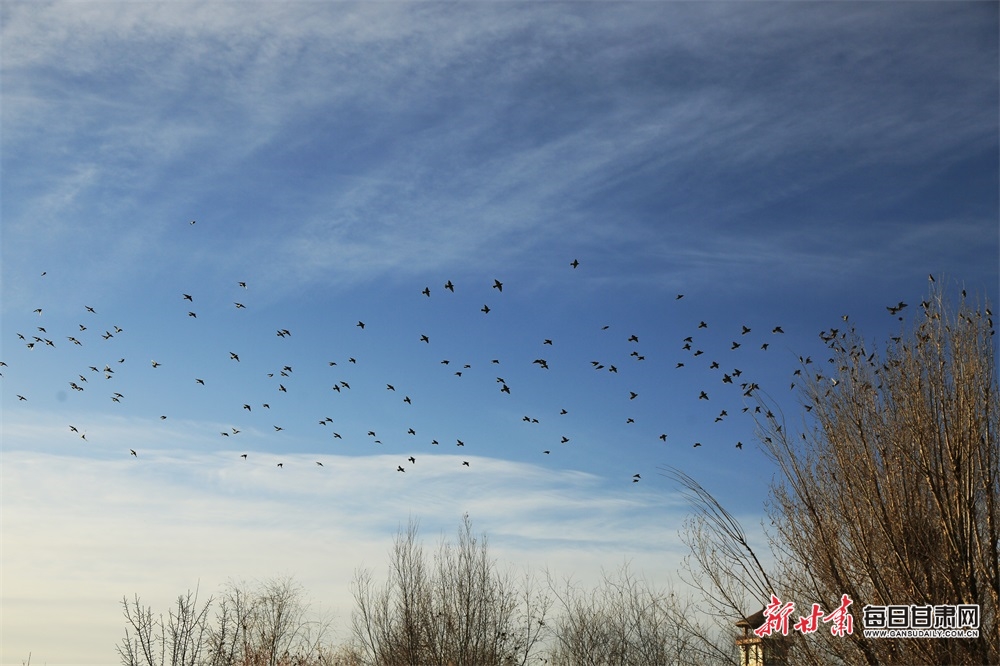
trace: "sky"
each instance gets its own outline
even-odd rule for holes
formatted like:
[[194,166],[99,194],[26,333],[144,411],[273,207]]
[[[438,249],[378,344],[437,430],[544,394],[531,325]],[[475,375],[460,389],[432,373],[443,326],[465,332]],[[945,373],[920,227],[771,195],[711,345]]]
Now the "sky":
[[[849,319],[877,345],[906,328],[933,275],[946,291],[997,303],[1000,262],[998,195],[998,5],[992,2],[502,3],[5,2],[0,5],[0,219],[2,223],[2,408],[0,664],[110,664],[124,629],[120,600],[136,595],[160,612],[189,588],[214,595],[228,582],[293,576],[346,640],[354,571],[365,566],[384,576],[393,535],[415,518],[428,545],[456,532],[466,512],[502,563],[586,586],[625,562],[660,586],[677,582],[685,547],[678,534],[691,510],[662,469],[671,465],[696,479],[738,517],[763,552],[768,488],[776,472],[758,446],[741,382],[758,383],[792,428],[809,425],[792,382],[801,355],[827,361],[818,334]],[[885,309],[904,300],[903,322]]]

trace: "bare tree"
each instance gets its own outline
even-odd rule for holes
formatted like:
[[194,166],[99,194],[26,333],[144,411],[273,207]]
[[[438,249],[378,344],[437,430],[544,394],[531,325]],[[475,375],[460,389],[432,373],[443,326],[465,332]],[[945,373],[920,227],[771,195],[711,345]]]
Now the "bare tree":
[[354,636],[365,663],[386,665],[425,664],[526,664],[532,659],[544,635],[545,617],[550,604],[548,597],[535,591],[528,575],[520,584],[510,571],[500,571],[488,552],[487,540],[474,536],[469,518],[465,516],[455,544],[443,540],[433,562],[429,562],[418,539],[418,525],[413,521],[396,536],[391,558],[389,580],[378,588],[369,570],[360,570],[355,574],[354,589],[356,608],[353,618]]
[[156,666],[168,663],[172,666],[197,666],[201,664],[200,656],[207,643],[206,639],[209,631],[207,617],[211,599],[198,609],[197,591],[184,594],[177,597],[176,608],[170,610],[165,620],[162,615],[155,616],[151,608],[142,606],[136,594],[132,602],[123,597],[122,604],[127,624],[125,637],[116,648],[125,666]]
[[123,598],[123,611],[127,622],[125,638],[116,646],[124,666],[322,666],[353,663],[348,650],[332,651],[322,643],[328,622],[313,619],[300,587],[288,578],[260,582],[254,587],[230,582],[217,603],[214,618],[209,615],[214,600],[210,599],[199,609],[196,592],[182,595],[166,618],[154,615],[151,607],[142,606],[137,595],[132,602]]
[[[894,664],[899,663],[1000,664],[1000,408],[991,311],[970,306],[963,295],[956,310],[950,310],[940,288],[934,284],[911,331],[903,331],[880,353],[853,329],[824,331],[821,336],[830,349],[829,363],[820,369],[805,358],[802,363],[803,425],[793,433],[777,404],[759,391],[752,393],[759,407],[758,437],[779,471],[769,511],[774,527],[772,545],[779,567],[768,576],[739,544],[745,539],[724,515],[720,522],[702,504],[700,523],[704,533],[691,532],[696,562],[709,577],[721,607],[732,606],[736,618],[755,609],[744,606],[749,596],[759,609],[772,591],[783,599],[814,602],[829,610],[837,607],[844,593],[853,600],[858,618],[864,605],[979,604],[981,615],[979,638],[867,640],[860,630],[846,637],[820,631],[806,638],[792,634],[790,657],[797,663]],[[734,552],[741,555],[740,576],[750,583],[740,591],[724,571]],[[724,541],[723,556],[710,555]]]
[[550,655],[551,662],[556,666],[580,664],[629,666],[633,665],[736,664],[729,633],[706,625],[691,600],[672,591],[656,589],[624,564],[614,575],[605,574],[600,585],[590,592],[581,591],[567,582],[561,591],[549,582],[562,606],[562,613],[554,622],[554,643]]

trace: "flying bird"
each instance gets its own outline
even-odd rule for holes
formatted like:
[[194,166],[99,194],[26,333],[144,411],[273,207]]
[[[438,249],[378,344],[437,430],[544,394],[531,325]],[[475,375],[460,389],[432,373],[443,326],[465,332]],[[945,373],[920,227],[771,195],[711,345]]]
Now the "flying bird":
[[359,320],[356,326],[362,329],[362,331],[365,327],[365,326],[364,322]]
[[569,264],[575,269],[579,266],[579,261],[575,259]]
[[238,282],[238,286],[239,286],[244,289],[247,289],[247,283],[242,281]]
[[428,297],[430,297],[431,292],[430,291],[429,287],[425,287],[425,288],[421,293]]
[[186,300],[193,302],[193,299],[191,295],[187,294],[182,294],[183,299]]
[[482,309],[481,307],[481,310],[482,312],[488,314],[490,311],[490,309],[487,304],[486,306],[485,303]]
[[445,289],[450,290],[453,294],[454,292],[454,286],[453,284],[449,279],[444,286]]
[[502,292],[503,285],[499,280],[495,279],[492,288],[496,289],[501,292]]
[[137,453],[134,449],[130,449],[130,454],[135,457],[137,457]]

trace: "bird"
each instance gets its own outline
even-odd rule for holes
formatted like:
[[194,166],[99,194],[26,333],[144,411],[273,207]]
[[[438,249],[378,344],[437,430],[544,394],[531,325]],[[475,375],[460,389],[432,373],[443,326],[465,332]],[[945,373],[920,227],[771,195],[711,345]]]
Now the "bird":
[[356,325],[358,327],[362,329],[362,331],[365,327],[365,326],[364,322],[359,320]]
[[667,435],[664,433],[659,436],[659,438],[660,440],[666,442],[667,438]]
[[634,334],[629,337],[627,341],[629,342],[633,342],[638,343],[639,341],[638,336]]
[[245,460],[247,459],[247,455],[248,454],[244,453],[239,456]]
[[277,389],[281,392],[287,392],[287,389],[282,385],[284,384],[279,384],[279,389]]
[[408,428],[408,434],[412,435],[416,435],[416,433],[414,429],[412,428]]
[[197,318],[197,314],[195,312],[191,311],[189,311],[188,314],[189,317],[193,318]]
[[252,409],[250,405],[248,404],[243,404],[243,408],[248,411],[252,411]]
[[635,392],[629,391],[630,395],[629,399],[632,400],[633,400],[639,395]]
[[490,309],[487,304],[486,306],[485,303],[482,309],[481,307],[481,310],[482,312],[488,314],[490,311]]
[[708,324],[704,321],[700,321],[699,325],[698,326],[699,329],[703,328],[707,328]]
[[130,454],[135,457],[137,457],[137,453],[134,449],[130,449]]
[[580,262],[578,260],[574,259],[570,264],[575,270],[579,265]]
[[495,279],[494,278],[494,283],[492,287],[492,288],[496,289],[501,292],[502,292],[503,285],[499,280]]
[[543,345],[553,345],[553,341],[550,339],[544,339],[543,341]]
[[195,379],[196,383],[197,383],[201,385],[205,385],[205,383],[203,379],[197,378]]
[[464,466],[470,467],[470,463],[467,461],[463,461],[462,464]]
[[412,404],[412,402],[409,396],[405,396],[403,400],[403,402],[408,404]]
[[563,443],[564,444],[569,442],[571,440],[563,435],[561,438],[561,443]]
[[735,448],[740,449],[744,448],[743,447],[743,443],[740,441],[738,441],[735,446]]
[[316,461],[316,465],[321,467],[324,466],[322,462],[318,461]]
[[97,314],[94,308],[90,306],[86,306],[85,304],[85,309],[89,312]]
[[239,309],[245,309],[245,305],[241,303],[237,302],[234,302],[236,308]]
[[182,298],[185,300],[187,300],[193,302],[193,298],[191,295],[184,293],[186,294],[182,294]]
[[247,289],[247,283],[243,281],[239,281],[237,285],[244,289]]
[[751,328],[748,327],[744,325],[742,325],[742,335],[745,335],[751,332]]
[[445,283],[444,288],[454,293],[454,287],[453,283],[449,280]]
[[152,367],[155,368],[156,368],[162,365],[162,364],[154,360],[152,360]]
[[709,400],[709,398],[706,392],[704,391],[700,391],[699,399],[708,400]]
[[396,390],[394,386],[390,384],[386,384],[387,390],[395,391]]
[[430,291],[429,287],[425,287],[425,288],[421,293],[428,297],[430,297],[431,292]]
[[405,473],[405,469],[401,466],[397,466],[397,471]]
[[415,464],[416,460],[415,461],[415,457],[412,456],[407,459],[412,463]]
[[284,428],[276,425],[273,426],[276,432],[284,430]]
[[457,446],[465,447],[465,443],[462,440],[458,439],[457,442]]
[[700,442],[695,442],[693,446],[693,448],[696,448],[702,446]]
[[784,332],[781,326],[775,326],[772,330],[773,335],[774,334],[783,334]]
[[278,463],[277,466],[279,468],[283,468],[283,463]]
[[732,343],[731,350],[735,350],[739,348],[741,346],[740,343],[733,341]]
[[422,334],[421,336],[420,334],[420,341],[424,342],[429,344],[429,337],[426,335]]

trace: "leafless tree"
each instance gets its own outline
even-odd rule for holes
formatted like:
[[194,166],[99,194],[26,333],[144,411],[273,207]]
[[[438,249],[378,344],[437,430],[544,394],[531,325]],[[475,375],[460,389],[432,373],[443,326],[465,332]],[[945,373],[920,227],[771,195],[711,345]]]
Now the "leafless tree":
[[170,610],[167,618],[154,615],[151,608],[142,606],[137,595],[131,602],[123,598],[122,605],[127,624],[125,637],[116,648],[124,664],[128,666],[161,666],[169,661],[172,666],[200,666],[201,651],[205,648],[208,629],[207,613],[212,602],[210,598],[199,610],[197,592],[189,591],[177,598],[175,608]]
[[474,536],[469,518],[465,516],[455,544],[443,540],[431,563],[418,540],[418,528],[414,520],[396,536],[391,556],[389,580],[382,586],[377,586],[370,570],[357,570],[353,584],[356,607],[353,617],[354,637],[365,663],[385,665],[430,664],[479,665],[528,663],[539,648],[545,629],[545,619],[550,603],[546,594],[536,592],[528,575],[520,583],[510,571],[501,571],[489,555],[487,538]]
[[[754,567],[741,571],[751,582],[743,591],[749,595],[730,594],[732,581],[719,572],[728,556],[714,561],[704,550],[728,539],[730,552],[740,551],[741,534],[702,516],[711,535],[695,543],[696,559],[712,580],[719,599],[732,606],[736,617],[760,608],[768,599],[762,592],[776,591],[781,599],[817,602],[828,611],[838,606],[843,593],[854,601],[854,615],[860,619],[863,605],[979,604],[981,615],[979,638],[866,640],[859,628],[846,638],[823,632],[792,639],[790,656],[798,663],[893,664],[903,663],[1000,664],[1000,408],[991,311],[969,305],[963,293],[956,309],[950,309],[940,287],[934,284],[911,330],[902,331],[880,352],[852,328],[822,333],[832,356],[826,366],[802,362],[804,410],[801,429],[793,433],[777,404],[759,391],[754,394],[761,409],[757,435],[779,470],[769,511],[774,527],[772,544],[778,567],[768,575]],[[741,606],[755,596],[756,609]]]
[[657,589],[623,565],[614,575],[605,574],[599,586],[587,593],[567,582],[560,591],[549,581],[562,607],[562,612],[553,622],[554,643],[550,655],[551,663],[557,666],[580,664],[627,666],[653,664],[668,666],[687,664],[737,664],[732,649],[732,636],[707,623],[690,599],[672,591]]
[[152,609],[141,604],[137,595],[131,602],[123,598],[123,610],[126,620],[126,636],[117,647],[123,665],[128,666],[252,666],[326,666],[352,663],[348,650],[332,651],[322,643],[327,622],[313,618],[300,587],[287,577],[259,583],[256,587],[230,582],[218,601],[214,618],[210,614],[213,598],[199,608],[196,593],[183,594],[166,618],[154,615]]

